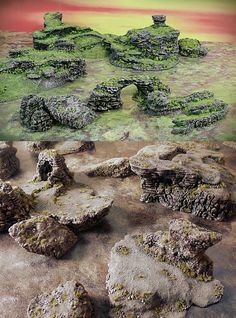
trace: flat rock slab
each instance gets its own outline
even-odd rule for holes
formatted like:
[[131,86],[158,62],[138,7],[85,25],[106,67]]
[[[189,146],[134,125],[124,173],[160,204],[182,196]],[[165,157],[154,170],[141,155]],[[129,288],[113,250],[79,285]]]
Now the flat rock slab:
[[12,238],[14,238],[17,243],[28,251],[31,252],[48,256],[52,256],[56,258],[60,258],[61,257],[74,246],[77,241],[77,236],[67,227],[61,224],[56,221],[51,217],[43,216],[33,217],[29,219],[15,224],[9,229],[9,233]]
[[187,276],[178,268],[164,262],[161,262],[147,254],[144,249],[139,247],[135,238],[127,234],[124,239],[115,244],[111,252],[107,281],[107,287],[111,303],[113,307],[109,316],[118,318],[129,317],[156,318],[156,317],[175,318],[185,317],[187,309],[193,304],[200,307],[205,307],[219,301],[223,293],[223,285],[217,280],[213,280],[209,282],[204,282],[198,281]]
[[43,182],[40,187],[41,182],[38,183],[32,183],[27,186],[27,191],[35,192],[36,200],[37,204],[35,210],[34,215],[42,215],[54,217],[59,223],[70,226],[76,230],[85,230],[97,224],[101,219],[107,215],[113,203],[113,199],[110,196],[96,195],[92,189],[84,185],[75,184],[65,191],[66,192],[58,197],[57,194],[57,187],[53,187],[47,188],[47,183]]
[[68,281],[65,283],[60,285],[55,289],[51,292],[40,295],[34,298],[29,304],[27,313],[29,318],[76,318],[80,317],[87,318],[91,318],[93,310],[88,294],[82,285],[77,282],[73,281]]
[[98,176],[109,177],[114,177],[116,178],[121,177],[125,177],[129,176],[133,174],[131,170],[129,162],[129,158],[121,157],[119,158],[113,158],[100,163],[91,165],[85,168],[86,169],[82,171],[90,177]]

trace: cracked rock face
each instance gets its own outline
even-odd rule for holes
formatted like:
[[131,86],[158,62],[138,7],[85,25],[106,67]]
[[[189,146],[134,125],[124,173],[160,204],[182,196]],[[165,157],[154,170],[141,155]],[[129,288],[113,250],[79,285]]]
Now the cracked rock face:
[[0,178],[4,181],[15,175],[19,172],[20,167],[20,163],[18,158],[16,156],[17,149],[10,144],[9,144],[5,142],[0,142]]
[[[187,309],[193,304],[200,307],[204,307],[217,302],[222,298],[224,288],[221,283],[213,278],[207,282],[192,278],[176,266],[179,256],[175,256],[174,251],[180,256],[183,251],[187,258],[191,256],[197,259],[198,255],[204,253],[205,249],[215,243],[220,239],[220,235],[195,226],[188,221],[182,220],[172,220],[170,224],[169,232],[159,232],[151,234],[144,234],[132,236],[128,235],[114,246],[111,252],[107,281],[107,287],[112,307],[110,317],[138,317],[151,318],[162,317],[166,318],[179,317],[185,317]],[[162,243],[160,235],[167,235],[172,244],[167,244],[167,251],[164,247],[160,253],[157,246]],[[189,236],[185,235],[179,244],[177,236],[184,231],[188,226],[189,230]],[[169,263],[158,259],[159,254],[168,256],[172,254],[172,259]],[[152,240],[152,248],[149,239],[152,234],[156,238]],[[176,242],[177,246],[173,247],[173,242]],[[180,257],[184,260],[184,256]]]
[[87,168],[83,171],[86,174],[91,177],[95,176],[112,177],[116,177],[114,178],[121,177],[126,177],[131,175],[132,173],[129,162],[129,160],[130,159],[121,157],[122,158],[113,158],[97,164],[92,165]]
[[73,183],[73,177],[68,168],[66,165],[64,157],[58,153],[54,150],[50,149],[52,150],[46,150],[39,153],[37,166],[36,170],[35,181],[46,181],[51,185],[56,185],[54,184],[63,185],[69,185]]
[[22,189],[18,187],[14,187],[8,182],[0,181],[0,232],[8,229],[12,225],[17,222],[25,219],[29,217],[29,214],[35,205],[31,196],[26,194]]
[[34,298],[33,298],[28,307],[27,313],[29,318],[55,318],[59,317],[72,318],[92,318],[93,308],[89,297],[87,292],[81,284],[75,281],[68,281],[59,286],[51,292],[45,293]]
[[196,145],[196,150],[189,150],[174,144],[156,146],[148,146],[142,149],[134,156],[130,158],[130,163],[132,171],[140,176],[143,192],[141,200],[145,202],[158,202],[176,211],[180,211],[190,213],[211,220],[222,220],[227,216],[230,211],[231,204],[230,195],[223,178],[221,174],[221,164],[225,158],[219,153],[204,149],[198,150]]
[[60,258],[70,250],[74,246],[77,241],[77,236],[70,230],[65,226],[60,224],[51,217],[41,216],[37,216],[29,219],[15,224],[9,228],[9,233],[12,238],[21,246],[27,250],[27,251],[47,256],[51,256],[56,258]]

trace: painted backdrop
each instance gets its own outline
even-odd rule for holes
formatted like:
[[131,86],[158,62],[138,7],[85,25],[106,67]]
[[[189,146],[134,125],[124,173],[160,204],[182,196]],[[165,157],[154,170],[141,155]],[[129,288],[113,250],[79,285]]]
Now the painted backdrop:
[[62,11],[64,15],[64,21],[70,23],[86,26],[90,26],[96,30],[106,33],[124,34],[128,29],[132,28],[143,27],[151,24],[151,14],[164,14],[168,16],[168,24],[180,30],[182,37],[190,36],[195,37],[201,40],[218,41],[227,41],[236,42],[236,0],[130,0],[28,0],[0,0],[0,30],[5,31],[31,31],[42,28],[42,18],[45,11]]

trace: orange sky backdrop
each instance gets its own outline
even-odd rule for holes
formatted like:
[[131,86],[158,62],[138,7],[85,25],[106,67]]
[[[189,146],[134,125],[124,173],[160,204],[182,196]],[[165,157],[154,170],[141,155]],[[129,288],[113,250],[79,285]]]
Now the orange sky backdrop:
[[101,32],[106,33],[124,34],[128,29],[133,28],[143,27],[151,24],[151,14],[166,14],[168,24],[180,30],[183,37],[189,36],[196,37],[201,40],[218,41],[227,41],[236,42],[236,1],[228,0],[221,1],[219,0],[112,0],[114,1],[106,0],[0,0],[0,30],[5,31],[28,31],[30,32],[43,27],[43,14],[48,11],[62,11],[65,22],[91,27]]

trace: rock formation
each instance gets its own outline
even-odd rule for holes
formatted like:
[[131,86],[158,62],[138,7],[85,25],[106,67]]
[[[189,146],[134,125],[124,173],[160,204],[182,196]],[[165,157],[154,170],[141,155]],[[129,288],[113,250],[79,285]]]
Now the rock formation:
[[34,206],[34,203],[32,197],[26,194],[22,189],[18,187],[14,187],[8,182],[0,181],[0,232],[8,229],[12,225],[17,222],[28,218],[30,213]]
[[129,162],[129,159],[124,157],[119,157],[121,158],[113,158],[100,163],[91,165],[87,167],[85,167],[85,170],[81,170],[90,177],[98,176],[109,177],[116,177],[114,178],[122,177],[126,177],[131,175],[132,173]]
[[144,202],[158,202],[176,211],[180,211],[190,213],[211,220],[222,220],[227,216],[230,211],[230,194],[225,183],[226,181],[221,174],[221,164],[223,160],[223,155],[213,151],[207,150],[198,150],[196,144],[196,150],[190,150],[175,144],[165,144],[158,146],[148,146],[143,148],[134,156],[130,158],[130,163],[132,171],[140,176],[143,193],[141,199]]
[[49,150],[45,150],[39,153],[36,171],[36,174],[34,180],[39,182],[42,181],[46,181],[51,185],[60,185],[67,186],[72,184],[73,182],[73,176],[66,165],[64,157],[56,152],[55,150],[51,149]]
[[52,218],[45,216],[38,216],[16,223],[9,228],[9,233],[12,238],[21,246],[30,252],[58,258],[62,257],[65,254],[74,246],[77,241],[77,236],[70,230],[66,226],[62,225]]
[[36,297],[32,299],[28,307],[27,313],[29,318],[40,318],[65,317],[76,318],[80,317],[87,318],[93,318],[93,308],[89,297],[87,292],[81,284],[75,281],[68,281],[59,286],[51,292],[45,293]]
[[38,155],[41,151],[46,149],[51,148],[51,147],[53,143],[54,142],[48,141],[30,141],[28,142],[27,143],[27,149],[32,153],[36,155]]
[[111,252],[107,280],[107,287],[111,303],[113,307],[110,316],[119,318],[124,317],[143,317],[147,318],[160,317],[170,318],[171,317],[185,317],[187,309],[193,304],[200,307],[204,307],[217,302],[222,298],[224,288],[220,282],[212,278],[212,263],[204,253],[206,249],[216,243],[221,239],[221,235],[196,226],[187,220],[180,219],[170,221],[169,231],[159,231],[155,233],[150,233],[130,236],[128,235],[114,246]]
[[0,142],[0,178],[4,181],[15,175],[19,172],[20,166],[20,162],[18,158],[16,156],[17,149],[10,144],[6,142]]
[[206,48],[201,45],[200,41],[196,40],[198,39],[192,39],[187,38],[183,39],[180,39],[178,43],[179,43],[179,51],[180,55],[188,57],[198,57],[207,55],[208,51]]
[[66,96],[52,97],[45,100],[45,106],[48,111],[55,122],[68,126],[72,128],[80,129],[86,126],[91,123],[95,119],[96,115],[92,110],[87,107],[85,103],[81,102],[75,95],[69,95],[71,96]]

